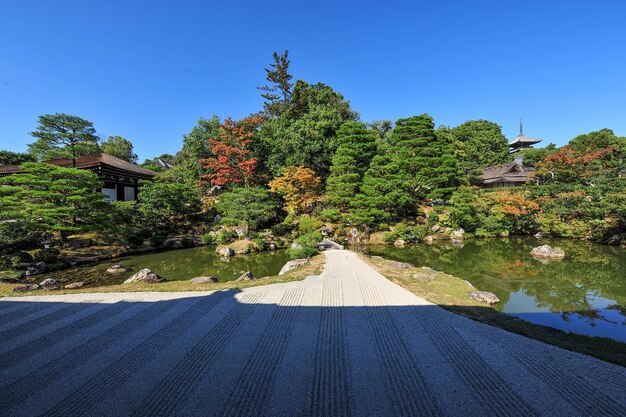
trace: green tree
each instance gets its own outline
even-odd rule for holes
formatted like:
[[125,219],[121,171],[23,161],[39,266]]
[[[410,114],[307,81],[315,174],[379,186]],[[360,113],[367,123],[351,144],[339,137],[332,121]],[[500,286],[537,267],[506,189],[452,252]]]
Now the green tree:
[[462,144],[462,157],[460,163],[462,170],[472,183],[476,183],[480,173],[480,169],[486,167],[505,163],[512,160],[510,153],[507,139],[502,133],[501,126],[495,123],[483,119],[468,121],[450,130],[454,138]]
[[174,156],[173,161],[176,166],[175,170],[179,171],[180,175],[188,176],[189,178],[198,179],[203,175],[207,175],[207,171],[199,161],[211,157],[211,151],[208,140],[217,138],[219,134],[221,122],[219,116],[213,115],[208,119],[200,118],[197,123],[188,134],[183,136],[183,145],[181,150]]
[[40,160],[56,158],[71,158],[75,168],[76,164],[76,158],[80,156],[96,154],[101,153],[98,144],[99,139],[91,122],[76,116],[60,113],[39,115],[39,125],[36,130],[29,133],[38,140],[28,146],[28,152]]
[[349,121],[343,124],[337,133],[337,151],[333,157],[326,189],[326,202],[345,211],[349,208],[350,203],[358,192],[364,175],[376,150],[376,135],[362,123]]
[[392,155],[387,154],[375,156],[363,178],[360,192],[351,203],[352,207],[350,221],[356,225],[365,226],[371,229],[375,229],[379,223],[398,220],[416,211],[415,202],[410,185],[411,179],[407,171],[403,171]]
[[282,114],[289,108],[291,101],[293,83],[291,83],[292,76],[289,72],[290,61],[288,57],[290,51],[286,50],[281,54],[274,52],[273,55],[274,63],[270,64],[270,68],[266,68],[266,80],[271,84],[257,88],[265,93],[260,94],[266,100],[264,103],[264,111],[267,116],[277,117]]
[[417,201],[426,198],[443,198],[449,196],[456,188],[464,183],[462,172],[457,162],[454,146],[446,137],[436,135],[432,117],[426,114],[398,120],[391,136],[391,144],[395,160],[401,171],[408,173],[410,180],[410,186]]
[[30,154],[26,153],[19,153],[6,150],[0,150],[0,166],[9,165],[19,165],[25,162],[35,162],[36,160],[34,156]]
[[[36,236],[46,232],[56,233],[62,241],[70,232],[82,232],[99,228],[105,221],[107,211],[103,196],[98,190],[103,186],[96,174],[90,171],[66,168],[44,163],[25,163],[20,166],[23,172],[0,178],[0,223],[16,222],[22,225],[22,230]],[[24,238],[23,235],[14,237],[15,241]]]
[[199,214],[201,210],[201,197],[199,188],[194,181],[177,181],[171,178],[157,176],[153,181],[140,181],[140,188],[138,196],[139,210],[146,222],[154,225],[159,229],[181,230],[190,226]]
[[266,189],[258,187],[235,187],[220,195],[217,207],[218,211],[224,215],[224,219],[232,221],[243,222],[246,228],[246,236],[249,230],[258,230],[259,227],[276,217],[276,203],[270,194]]
[[272,176],[279,175],[281,169],[287,166],[305,166],[315,170],[323,179],[327,177],[333,156],[336,149],[336,132],[345,121],[357,119],[357,113],[352,111],[348,101],[330,87],[320,83],[313,85],[298,79],[293,89],[291,106],[279,117],[266,120],[259,133],[261,143],[255,148],[254,156],[264,165],[266,172]]
[[108,139],[100,144],[100,148],[103,153],[116,157],[131,163],[136,163],[138,158],[134,151],[132,142],[129,140],[119,136],[109,136]]

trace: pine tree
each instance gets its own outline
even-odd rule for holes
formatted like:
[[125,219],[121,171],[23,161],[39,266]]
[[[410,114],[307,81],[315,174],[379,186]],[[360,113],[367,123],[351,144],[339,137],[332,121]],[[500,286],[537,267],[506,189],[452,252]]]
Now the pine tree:
[[363,123],[355,122],[345,122],[337,133],[337,150],[333,158],[326,189],[326,201],[344,211],[348,209],[350,203],[359,191],[363,176],[367,169],[376,149],[376,137]]
[[271,84],[257,88],[265,92],[260,95],[265,99],[264,110],[267,115],[278,117],[287,109],[291,101],[293,83],[291,83],[292,75],[288,73],[290,62],[288,58],[289,51],[285,50],[281,55],[276,52],[273,53],[274,64],[270,64],[270,68],[266,68],[266,80]]
[[68,168],[42,163],[25,163],[20,166],[23,172],[0,178],[0,221],[18,222],[27,231],[35,235],[45,232],[56,232],[61,239],[72,232],[80,232],[95,229],[106,223],[102,217],[107,215],[106,203],[103,199],[103,194],[96,190],[103,186],[96,174],[87,170]]
[[414,210],[414,201],[409,184],[411,179],[407,172],[402,170],[392,154],[378,155],[373,158],[369,168],[363,178],[363,182],[361,186],[361,191],[353,200],[350,220],[355,224],[375,228],[378,223],[399,220]]
[[464,183],[462,172],[456,160],[453,144],[443,136],[436,136],[432,117],[426,114],[398,120],[390,139],[395,158],[401,170],[408,173],[411,179],[410,184],[414,198],[418,201],[427,198],[444,198]]

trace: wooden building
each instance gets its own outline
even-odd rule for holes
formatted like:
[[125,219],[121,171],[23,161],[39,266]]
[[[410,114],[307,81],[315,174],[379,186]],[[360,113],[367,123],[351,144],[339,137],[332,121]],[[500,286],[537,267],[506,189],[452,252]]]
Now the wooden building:
[[[490,166],[482,169],[480,186],[483,188],[508,187],[513,187],[522,185],[530,180],[530,175],[535,169],[531,167],[524,167],[523,162],[523,156],[519,154],[514,156],[514,161],[509,163],[494,166]],[[513,141],[509,142],[510,153],[514,154],[524,149],[532,148],[532,145],[539,143],[542,139],[535,139],[525,136],[523,132],[523,126],[521,118],[520,120],[520,134]]]
[[530,175],[534,170],[534,168],[523,166],[523,161],[521,157],[516,157],[514,162],[493,166],[482,169],[480,186],[484,188],[507,187],[513,187],[523,185],[530,180]]
[[[107,154],[102,154],[95,156],[88,156],[78,157],[76,161],[76,168],[81,169],[87,169],[95,172],[104,184],[104,186],[101,190],[107,201],[131,201],[137,199],[139,180],[149,180],[158,174],[152,171]],[[19,165],[13,165],[11,166],[0,166],[0,176],[16,174],[21,172]],[[72,167],[72,159],[55,159],[42,162],[64,167]]]

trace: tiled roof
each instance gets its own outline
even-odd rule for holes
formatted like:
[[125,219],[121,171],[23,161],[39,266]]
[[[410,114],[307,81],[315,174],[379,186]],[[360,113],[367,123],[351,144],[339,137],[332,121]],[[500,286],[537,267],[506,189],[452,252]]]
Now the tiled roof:
[[481,180],[482,178],[483,183],[487,184],[495,182],[525,182],[529,180],[529,175],[534,169],[523,166],[515,162],[511,162],[509,163],[487,167],[482,169]]
[[520,143],[531,144],[535,144],[541,142],[541,139],[536,139],[528,137],[522,134],[519,135],[519,136],[509,143],[509,146],[514,145]]
[[[157,176],[156,172],[146,169],[116,157],[106,154],[101,154],[99,155],[78,157],[76,161],[76,167],[80,169],[85,169],[94,168],[103,164],[122,170],[145,176]],[[44,161],[43,162],[63,167],[72,167],[72,159],[63,158]],[[10,165],[8,166],[0,166],[0,174],[17,173],[21,172],[19,165]]]

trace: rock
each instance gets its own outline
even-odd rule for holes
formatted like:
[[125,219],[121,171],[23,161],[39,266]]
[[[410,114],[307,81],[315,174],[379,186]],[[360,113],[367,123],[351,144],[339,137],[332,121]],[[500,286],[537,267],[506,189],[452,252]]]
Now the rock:
[[407,269],[412,267],[412,265],[408,263],[395,261],[391,261],[389,265],[393,268],[398,269]]
[[327,250],[329,249],[342,250],[344,249],[343,245],[341,245],[331,240],[327,239],[322,239],[322,241],[321,241],[317,244],[318,250]]
[[431,275],[422,273],[414,273],[412,276],[413,279],[421,280],[426,281],[435,281],[435,277]]
[[565,254],[563,250],[559,248],[553,248],[548,245],[543,245],[533,249],[530,253],[534,257],[540,258],[559,259],[564,258]]
[[85,285],[84,282],[73,282],[75,283],[71,283],[64,286],[65,289],[76,289],[81,288]]
[[428,244],[432,244],[434,241],[434,240],[433,236],[429,235],[430,236],[426,236],[423,240],[424,242]]
[[327,236],[329,235],[329,231],[328,227],[324,225],[320,229],[320,231],[323,236]]
[[151,283],[157,283],[165,281],[165,278],[159,276],[152,272],[150,269],[144,268],[127,279],[124,283],[125,284],[136,282]]
[[92,240],[87,238],[77,238],[75,239],[71,239],[69,243],[71,247],[75,249],[88,247],[92,246]]
[[308,259],[295,259],[297,260],[292,260],[287,262],[281,269],[278,274],[279,275],[283,275],[288,272],[295,269],[300,267],[308,263]]
[[213,219],[213,223],[217,224],[218,223],[220,222],[222,217],[218,214],[216,215],[215,215]]
[[303,247],[302,245],[296,242],[293,242],[290,246],[291,249],[302,249]]
[[13,258],[17,258],[23,263],[29,263],[34,262],[34,260],[33,256],[26,252],[21,251],[19,252],[14,253],[11,255]]
[[11,284],[15,283],[19,283],[19,280],[15,278],[9,277],[0,277],[0,283],[11,283]]
[[235,281],[248,281],[253,280],[255,279],[252,273],[253,272],[248,271],[244,273]]
[[171,239],[166,239],[163,243],[163,247],[170,249],[178,249],[182,247],[182,244],[180,240],[176,238],[169,238]]
[[45,262],[36,262],[36,263],[29,265],[26,270],[26,276],[31,276],[41,274],[46,272],[47,267]]
[[436,224],[431,227],[431,231],[434,233],[436,233],[440,231],[442,229],[440,225]]
[[212,276],[207,276],[209,277],[196,277],[191,279],[191,283],[194,284],[201,284],[216,283],[220,280],[216,277]]
[[534,237],[539,239],[543,238],[547,236],[546,234],[540,231],[541,232],[537,232],[534,236]]
[[473,291],[468,293],[469,297],[477,301],[486,303],[490,304],[490,305],[499,303],[500,301],[496,295],[492,293],[483,291]]
[[214,185],[216,186],[212,186],[207,192],[207,195],[210,196],[214,196],[218,194],[221,189],[221,186],[218,185]]
[[13,290],[13,292],[28,292],[36,290],[40,288],[38,284],[29,284],[31,285],[26,285],[15,287]]
[[617,246],[625,242],[626,242],[626,233],[621,233],[623,234],[619,234],[611,236],[606,242],[608,245]]
[[57,286],[59,283],[59,281],[53,278],[47,278],[42,281],[38,284],[42,287],[50,287]]
[[229,247],[224,247],[226,248],[220,248],[216,251],[219,256],[226,257],[231,257],[235,255],[235,251]]
[[462,240],[465,233],[464,229],[460,228],[456,230],[453,230],[450,234],[450,239],[455,240]]
[[268,250],[272,251],[277,249],[277,247],[276,243],[269,243],[267,246]]
[[116,264],[109,268],[108,268],[106,272],[112,274],[116,274],[123,273],[128,271],[128,269],[124,267],[124,266],[120,264]]
[[353,228],[350,229],[349,232],[352,238],[356,238],[359,237],[360,233],[359,233],[358,229],[353,227]]
[[373,259],[383,260],[382,259],[384,258],[381,256],[376,255],[374,256],[370,257]]
[[405,240],[401,239],[397,239],[394,243],[393,242],[394,246],[404,246],[406,244]]

